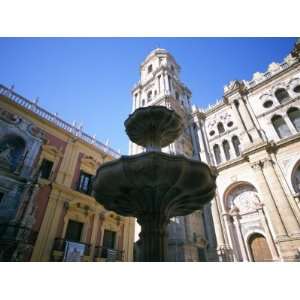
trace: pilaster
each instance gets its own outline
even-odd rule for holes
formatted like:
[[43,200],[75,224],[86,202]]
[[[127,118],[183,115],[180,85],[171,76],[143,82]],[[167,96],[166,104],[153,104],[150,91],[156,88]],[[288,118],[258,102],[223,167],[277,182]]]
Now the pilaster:
[[61,192],[56,190],[52,190],[49,199],[47,207],[45,214],[35,245],[32,256],[31,261],[49,261],[52,245],[56,234],[60,216],[64,207],[64,202],[61,198]]
[[266,179],[268,183],[271,188],[271,192],[276,202],[279,212],[283,217],[284,215],[283,222],[288,233],[291,237],[294,235],[300,237],[300,228],[296,218],[287,198],[273,166],[274,162],[270,159],[267,158],[262,161],[263,167],[263,171]]
[[266,179],[262,169],[262,165],[260,161],[251,164],[251,166],[254,171],[256,176],[257,182],[260,192],[260,198],[265,205],[265,208],[267,212],[267,217],[270,221],[270,225],[272,226],[273,232],[275,239],[279,239],[287,236],[287,232],[280,215],[271,192],[271,189]]

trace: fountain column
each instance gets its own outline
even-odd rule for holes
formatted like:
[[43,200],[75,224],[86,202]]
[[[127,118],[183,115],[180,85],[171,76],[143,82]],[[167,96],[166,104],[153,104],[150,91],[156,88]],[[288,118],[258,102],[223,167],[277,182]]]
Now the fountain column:
[[168,230],[167,232],[168,219],[160,215],[152,214],[154,215],[146,215],[138,217],[137,220],[141,227],[141,232],[139,236],[140,238],[141,256],[141,260],[145,262],[150,262],[150,261],[154,262],[165,261],[167,253],[167,242]]

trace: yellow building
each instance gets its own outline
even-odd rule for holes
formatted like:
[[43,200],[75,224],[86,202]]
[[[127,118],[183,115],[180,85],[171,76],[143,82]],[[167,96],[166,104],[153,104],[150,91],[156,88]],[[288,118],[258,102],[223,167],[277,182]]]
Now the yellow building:
[[[134,222],[133,218],[124,218],[104,209],[91,195],[92,178],[100,164],[119,157],[117,152],[83,132],[81,128],[75,125],[71,125],[43,109],[38,104],[28,100],[4,86],[0,86],[0,194],[1,198],[0,207],[0,260],[60,261],[65,260],[77,260],[73,253],[80,252],[80,260],[89,261],[133,261]],[[18,183],[18,192],[14,192],[12,187],[7,185],[11,182],[13,187]],[[75,252],[67,253],[69,248]],[[13,198],[14,206],[10,207]]]

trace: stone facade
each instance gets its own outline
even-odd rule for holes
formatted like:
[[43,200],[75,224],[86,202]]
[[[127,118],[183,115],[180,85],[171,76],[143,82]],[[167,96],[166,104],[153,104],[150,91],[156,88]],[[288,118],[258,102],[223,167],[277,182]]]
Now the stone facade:
[[[300,244],[300,213],[299,209],[300,175],[300,69],[299,52],[300,46],[298,40],[295,47],[282,63],[271,63],[265,73],[255,73],[251,81],[233,81],[224,87],[224,97],[214,105],[204,109],[191,105],[191,92],[179,79],[180,68],[170,54],[165,49],[157,49],[151,52],[141,66],[141,79],[132,91],[133,99],[133,110],[140,106],[153,105],[164,105],[179,112],[186,122],[186,133],[165,151],[170,153],[183,154],[217,167],[218,172],[216,197],[208,207],[187,217],[173,220],[169,232],[169,252],[171,261],[195,261],[200,260],[217,261],[290,261],[299,260]],[[140,153],[144,149],[130,143],[130,154]]]
[[65,253],[67,242],[74,242],[85,249],[81,260],[88,261],[133,261],[134,220],[130,218],[125,218],[104,209],[91,195],[91,185],[93,177],[100,164],[120,157],[117,152],[83,132],[81,127],[71,125],[41,108],[37,103],[28,100],[4,86],[0,86],[0,239],[0,261],[62,261]]

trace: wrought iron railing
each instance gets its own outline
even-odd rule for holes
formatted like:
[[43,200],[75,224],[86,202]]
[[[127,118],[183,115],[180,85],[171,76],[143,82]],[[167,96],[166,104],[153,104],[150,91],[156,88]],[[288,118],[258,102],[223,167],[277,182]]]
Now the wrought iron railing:
[[102,258],[107,260],[105,261],[123,261],[123,251],[109,248],[105,247],[97,246],[96,248],[95,246],[94,258]]
[[40,117],[52,123],[66,131],[83,140],[88,143],[93,145],[108,154],[115,158],[121,157],[119,153],[113,149],[97,140],[93,137],[82,131],[82,129],[72,125],[59,118],[58,116],[49,112],[41,107],[36,103],[27,99],[13,91],[13,90],[6,87],[0,84],[0,95],[7,97],[7,98],[28,110],[34,113]]
[[[60,251],[64,252],[65,251],[66,243],[68,240],[61,238],[55,238],[52,250]],[[85,247],[84,252],[84,256],[89,256],[90,254],[91,245],[90,244],[78,242],[80,244],[84,245]],[[70,242],[72,242],[71,240]]]
[[19,224],[0,224],[0,240],[3,241],[16,241],[21,242],[32,245],[35,243],[37,236],[37,232],[34,231],[29,228],[26,227]]

